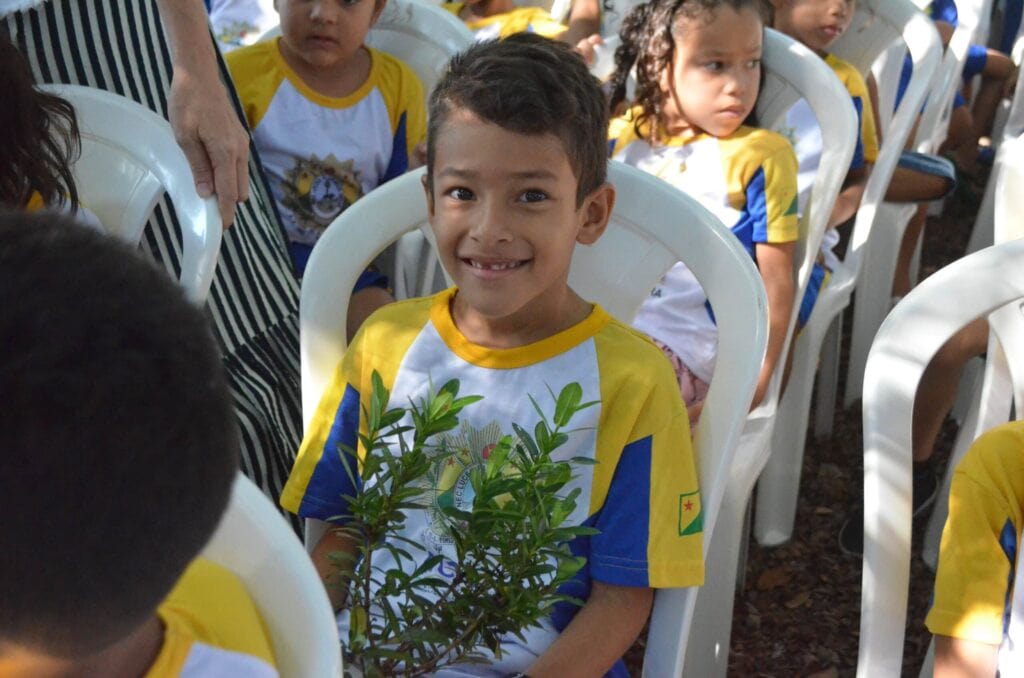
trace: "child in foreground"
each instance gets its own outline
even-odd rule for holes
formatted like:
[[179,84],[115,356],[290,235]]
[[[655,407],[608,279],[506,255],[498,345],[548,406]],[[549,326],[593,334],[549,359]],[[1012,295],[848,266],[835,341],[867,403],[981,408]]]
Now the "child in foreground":
[[[499,42],[480,43],[455,58],[431,97],[425,189],[428,211],[441,259],[457,286],[433,297],[400,302],[380,310],[366,321],[345,355],[314,416],[280,503],[300,516],[344,523],[347,496],[355,492],[341,446],[356,448],[357,434],[367,426],[359,412],[369,404],[371,372],[379,372],[395,406],[421,401],[431,385],[457,378],[462,392],[483,395],[484,400],[463,412],[462,426],[477,443],[470,452],[481,464],[489,447],[515,422],[530,431],[538,419],[528,395],[541,401],[570,381],[581,384],[584,400],[601,403],[576,414],[569,440],[555,455],[560,460],[581,456],[597,460],[596,466],[582,466],[570,485],[582,491],[568,523],[593,525],[601,534],[572,541],[573,552],[587,554],[587,564],[565,592],[586,601],[581,608],[563,605],[540,627],[525,630],[526,640],[503,638],[501,661],[478,669],[486,676],[525,672],[532,676],[626,674],[620,658],[638,636],[650,612],[654,588],[694,586],[703,583],[702,538],[698,487],[685,412],[668,362],[652,343],[582,298],[566,283],[575,246],[594,243],[605,229],[614,201],[614,188],[606,182],[606,104],[597,82],[567,46],[534,35],[520,34]],[[402,566],[409,571],[435,553],[452,560],[455,553],[443,522],[426,509],[409,513],[404,538],[426,547]],[[337,531],[328,529],[312,553],[337,610],[344,608],[344,593],[328,554],[353,548]],[[383,568],[395,566],[387,552],[377,552]],[[443,562],[435,574],[450,577],[451,567]],[[347,614],[340,615],[343,637],[347,637]]]
[[[281,37],[230,52],[226,58],[286,231],[297,274],[302,275],[313,247],[323,230],[348,206],[374,188],[418,165],[416,147],[423,141],[426,123],[423,88],[414,72],[400,60],[364,45],[366,36],[384,8],[385,0],[276,0],[281,19]],[[357,282],[350,305],[349,326],[353,331],[372,310],[393,300],[386,290],[386,279],[370,269]]]
[[168,677],[277,676],[266,631],[249,594],[234,574],[197,556],[212,535],[225,508],[238,466],[238,435],[218,349],[202,311],[189,303],[177,285],[126,245],[56,215],[0,212],[0,288],[5,292],[0,319],[0,503],[5,523],[0,535],[0,673],[7,678],[50,676]]
[[1022,550],[1021,537],[1024,526],[1024,423],[1018,421],[1000,426],[978,438],[956,468],[950,490],[949,513],[942,537],[932,606],[924,623],[935,636],[935,677],[946,678],[952,676],[1024,676],[1024,655],[1020,649],[1024,634],[1024,587],[1019,580]]
[[[780,357],[794,302],[793,254],[797,235],[797,165],[791,145],[779,134],[745,125],[754,108],[760,87],[763,22],[759,0],[652,0],[634,9],[623,23],[612,83],[612,111],[625,102],[626,81],[635,64],[637,81],[635,105],[610,124],[610,157],[658,176],[695,198],[731,228],[759,267],[769,301],[769,339],[752,406],[760,404]],[[698,419],[714,368],[717,332],[711,309],[697,280],[685,265],[677,262],[642,305],[633,325],[651,336],[673,362],[692,426]]]

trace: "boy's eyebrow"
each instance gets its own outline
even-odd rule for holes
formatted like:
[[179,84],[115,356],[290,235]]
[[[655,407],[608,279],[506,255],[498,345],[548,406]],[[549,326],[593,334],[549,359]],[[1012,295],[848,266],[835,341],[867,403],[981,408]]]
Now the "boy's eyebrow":
[[[544,169],[537,169],[510,173],[510,178],[522,180],[537,179],[558,179],[557,175],[552,171]],[[437,172],[437,177],[475,178],[479,176],[479,173],[473,170],[447,167]]]

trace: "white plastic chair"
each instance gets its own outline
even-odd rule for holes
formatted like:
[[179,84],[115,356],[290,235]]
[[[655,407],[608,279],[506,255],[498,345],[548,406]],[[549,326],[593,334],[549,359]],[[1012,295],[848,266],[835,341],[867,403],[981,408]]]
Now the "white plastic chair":
[[[888,0],[874,6],[860,2],[852,25],[835,51],[858,68],[866,68],[895,41],[906,41],[915,64],[914,73],[903,100],[886,133],[864,194],[845,257],[820,293],[812,313],[797,341],[789,382],[779,407],[782,424],[776,427],[772,442],[772,456],[760,480],[754,527],[756,539],[763,545],[777,545],[789,539],[793,531],[811,395],[820,358],[818,378],[817,422],[826,417],[830,431],[839,363],[839,346],[842,335],[842,315],[859,283],[864,252],[874,231],[884,229],[888,224],[875,228],[880,216],[878,209],[927,89],[930,74],[938,62],[941,48],[938,36],[931,22],[905,0]],[[839,168],[845,174],[849,161]]]
[[[805,99],[820,120],[824,137],[830,141],[824,146],[820,166],[810,193],[810,199],[800,219],[800,233],[794,257],[796,290],[794,306],[782,355],[762,404],[748,415],[732,467],[719,520],[708,558],[708,568],[715,573],[698,594],[697,611],[702,623],[693,630],[686,666],[694,675],[709,676],[726,674],[732,614],[722,614],[721,610],[732,610],[738,572],[743,565],[747,531],[744,526],[746,510],[753,486],[771,454],[770,442],[776,423],[785,428],[793,424],[777,412],[779,390],[786,352],[797,321],[799,309],[824,233],[827,221],[853,155],[857,126],[857,118],[848,93],[828,66],[805,47],[781,33],[766,29],[762,59],[766,79],[757,103],[757,118],[763,127],[784,131],[787,112],[798,99]],[[717,379],[718,360],[711,384]]]
[[[975,439],[982,433],[1010,419],[1011,405],[1017,419],[1024,417],[1024,348],[1024,319],[1020,314],[1019,304],[1013,303],[989,315],[990,334],[984,367],[974,386],[969,408],[957,434],[942,486],[929,519],[922,548],[922,558],[933,568],[937,566],[940,537],[948,512],[948,491],[954,469]],[[995,207],[994,212],[995,242],[1004,243],[1024,237],[1024,156],[1024,136],[1004,143],[998,152],[994,180]]]
[[132,244],[138,244],[156,203],[165,192],[173,205],[182,230],[181,283],[192,301],[201,305],[207,297],[217,262],[222,234],[222,224],[216,199],[201,199],[195,189],[192,172],[168,122],[152,111],[126,98],[103,90],[73,85],[43,85],[41,89],[66,99],[74,106],[80,127],[82,152],[72,171],[82,204],[98,217],[105,230]]
[[[718,367],[694,441],[705,511],[705,555],[713,536],[735,448],[755,384],[765,346],[767,329],[766,300],[758,272],[736,238],[699,204],[667,184],[633,168],[611,162],[608,179],[618,188],[615,211],[606,234],[593,246],[576,248],[569,282],[583,297],[600,302],[612,315],[628,322],[659,278],[677,260],[689,264],[715,308],[719,330]],[[403,233],[419,227],[427,217],[419,170],[396,179],[358,201],[329,226],[314,249],[303,281],[300,305],[300,340],[304,420],[307,424],[345,348],[345,322],[348,294],[364,264]],[[654,601],[644,673],[651,676],[680,676],[696,595],[693,588],[659,591]],[[323,528],[307,522],[307,546],[315,542]],[[718,575],[709,567],[709,582]],[[731,609],[715,611],[731,617]]]
[[[417,0],[388,0],[382,13],[368,34],[366,42],[369,46],[392,55],[406,63],[419,77],[426,95],[430,93],[444,72],[451,57],[472,45],[474,41],[473,34],[457,17],[437,5]],[[261,41],[275,38],[281,34],[280,27],[276,26],[260,37]]]
[[279,512],[256,485],[239,473],[233,485],[230,502],[217,530],[203,551],[203,556],[229,569],[241,579],[255,603],[268,630],[279,673],[283,678],[338,677],[342,676],[342,660],[335,619],[322,582],[301,543]]
[[[883,202],[879,207],[879,219],[886,227],[877,229],[863,257],[864,274],[857,290],[857,300],[854,311],[849,360],[847,368],[844,404],[848,407],[860,396],[865,362],[874,335],[889,310],[891,303],[891,288],[900,245],[906,226],[914,212],[914,205]],[[974,34],[976,22],[972,24],[969,18],[989,7],[991,0],[970,0],[970,4],[978,4],[974,11],[965,14],[965,19],[954,32],[930,87],[929,96],[914,141],[915,151],[934,154],[946,137],[954,96],[959,86],[968,48]],[[917,0],[918,5],[926,4],[926,0]]]
[[909,579],[911,524],[911,426],[914,397],[922,373],[933,355],[953,334],[968,323],[1024,296],[1024,240],[1017,240],[977,252],[947,266],[921,283],[894,308],[880,329],[871,350],[865,374],[863,404],[864,449],[864,553],[858,677],[900,676]]

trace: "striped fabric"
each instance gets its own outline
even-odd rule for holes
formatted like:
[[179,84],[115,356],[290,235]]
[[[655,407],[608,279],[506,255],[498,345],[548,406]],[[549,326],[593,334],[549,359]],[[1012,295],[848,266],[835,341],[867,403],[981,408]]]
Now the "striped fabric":
[[[226,232],[208,304],[209,313],[223,351],[241,430],[243,471],[276,502],[301,439],[301,411],[298,346],[298,287],[285,247],[284,238],[253,148],[250,166],[250,200],[239,208],[234,226]],[[80,84],[117,92],[167,116],[167,98],[171,73],[171,61],[155,3],[151,0],[55,0],[0,18],[0,30],[7,30],[31,63],[37,82]],[[180,256],[180,228],[171,205],[162,198],[146,230],[141,247],[178,277]]]

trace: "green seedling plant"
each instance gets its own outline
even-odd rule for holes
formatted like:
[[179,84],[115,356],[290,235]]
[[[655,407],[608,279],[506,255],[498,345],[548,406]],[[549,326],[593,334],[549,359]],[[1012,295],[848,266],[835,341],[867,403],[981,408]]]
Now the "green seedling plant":
[[[596,403],[583,401],[579,383],[567,384],[554,399],[554,411],[550,421],[532,395],[530,399],[539,419],[532,432],[515,423],[468,472],[472,502],[438,507],[432,477],[453,455],[466,454],[451,442],[462,411],[483,399],[480,395],[459,396],[459,382],[453,379],[410,407],[386,409],[391,395],[375,371],[369,407],[363,409],[367,432],[361,435],[361,489],[349,501],[350,518],[339,529],[353,549],[331,556],[342,575],[350,618],[349,636],[342,642],[350,675],[379,676],[419,676],[456,663],[485,661],[484,649],[501,656],[500,638],[509,634],[518,636],[550,614],[557,602],[581,603],[558,593],[558,587],[572,579],[586,560],[572,555],[567,544],[576,537],[595,534],[595,529],[566,523],[576,507],[579,488],[566,491],[577,465],[595,463],[591,458],[552,459],[552,454],[568,440],[573,416]],[[402,535],[408,513],[432,508],[443,524],[455,554],[453,561]],[[386,551],[397,565],[382,568],[379,556]]]

